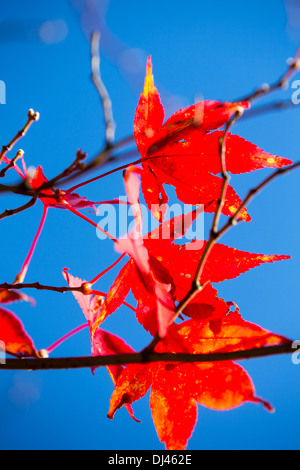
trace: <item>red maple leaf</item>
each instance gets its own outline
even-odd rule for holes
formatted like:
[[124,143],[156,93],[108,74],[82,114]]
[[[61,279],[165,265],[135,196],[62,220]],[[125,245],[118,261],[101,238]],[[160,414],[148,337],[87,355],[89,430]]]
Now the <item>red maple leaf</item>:
[[0,304],[5,304],[12,303],[18,301],[25,301],[30,302],[32,306],[35,305],[35,300],[22,292],[17,290],[7,289],[0,289]]
[[[163,220],[165,210],[164,205],[169,201],[163,185],[168,184],[175,187],[177,196],[182,202],[189,204],[204,204],[206,212],[214,212],[221,192],[222,179],[216,175],[220,172],[219,139],[223,133],[215,130],[223,126],[238,108],[246,109],[250,106],[248,102],[224,103],[213,101],[204,101],[176,112],[163,125],[164,111],[159,94],[154,84],[151,60],[149,56],[147,66],[144,90],[141,95],[136,109],[133,128],[136,143],[142,157],[143,170],[142,177],[142,188],[147,205],[154,216],[159,220]],[[228,134],[226,144],[226,162],[227,170],[233,173],[243,173],[266,167],[280,167],[293,163],[289,160],[277,157],[263,151],[253,144],[237,136]],[[223,214],[232,216],[241,205],[241,201],[232,187],[228,186],[224,201]],[[240,215],[241,219],[247,221],[251,220],[245,208]]]
[[[91,351],[93,356],[114,354],[131,353],[135,351],[120,338],[99,328],[93,331],[92,328],[99,309],[103,302],[103,297],[99,295],[86,294],[79,292],[73,291],[74,296],[82,310],[90,328],[91,342]],[[63,271],[63,275],[70,287],[80,287],[84,284],[88,285],[87,282],[77,277],[71,275],[66,268]],[[107,370],[114,384],[115,384],[124,367],[121,365],[113,365],[107,366]],[[138,421],[134,416],[132,409],[130,405],[126,405],[126,408],[130,416],[136,421]],[[93,368],[91,372],[95,372]]]
[[[0,307],[0,341],[3,342],[4,348],[1,343],[1,349],[5,349],[6,352],[20,357],[30,356],[34,357],[38,357],[38,353],[31,338],[25,330],[21,321],[15,314],[8,310]],[[0,289],[0,304],[6,304],[15,302],[21,300],[29,301],[34,306],[34,300],[26,295],[16,290]]]
[[[197,409],[196,402],[203,406],[216,410],[228,410],[241,405],[246,402],[262,403],[270,412],[272,408],[268,402],[256,396],[254,386],[246,371],[240,366],[231,361],[227,360],[222,362],[141,364],[135,365],[128,365],[118,378],[111,400],[108,417],[112,419],[117,409],[126,404],[130,404],[144,396],[151,386],[150,405],[155,426],[159,438],[165,445],[168,450],[180,450],[185,448],[194,428],[197,418]],[[223,319],[221,327],[218,333],[213,333],[206,322],[201,322],[190,320],[184,322],[180,325],[173,324],[163,342],[155,348],[157,352],[178,352],[197,353],[228,352],[238,351],[272,345],[286,344],[291,343],[289,339],[274,334],[258,326],[243,320],[238,313],[230,313]]]

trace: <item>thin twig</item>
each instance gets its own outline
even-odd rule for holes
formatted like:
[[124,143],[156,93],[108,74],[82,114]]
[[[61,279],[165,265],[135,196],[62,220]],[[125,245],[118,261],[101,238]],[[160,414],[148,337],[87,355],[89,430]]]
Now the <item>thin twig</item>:
[[218,238],[224,235],[225,232],[232,226],[236,224],[239,219],[239,216],[245,205],[249,203],[253,199],[255,195],[276,178],[281,175],[288,173],[300,167],[300,161],[298,161],[293,164],[285,168],[279,168],[266,178],[259,184],[254,188],[249,191],[239,207],[235,213],[228,220],[224,225],[218,232]]
[[3,212],[0,215],[0,220],[14,215],[26,210],[31,207],[36,203],[37,199],[37,195],[34,195],[27,203],[17,208],[13,209],[7,209]]
[[[59,287],[40,284],[39,282],[29,283],[21,283],[11,284],[4,282],[6,283],[0,284],[0,289],[5,289],[9,290],[11,289],[15,290],[26,289],[31,289],[52,291],[64,294],[64,293],[69,292],[79,292],[85,295],[93,295],[105,298],[107,297],[107,293],[101,291],[95,290],[91,288],[91,284],[87,282],[83,282],[80,286],[76,287],[66,286]],[[121,303],[135,312],[135,307],[124,301]]]
[[246,114],[245,114],[241,117],[241,121],[259,116],[261,116],[269,112],[286,110],[289,109],[293,108],[297,108],[297,105],[294,104],[290,98],[289,100],[285,100],[277,101],[249,109]]
[[281,89],[287,88],[290,81],[293,76],[300,68],[300,47],[299,47],[294,57],[288,61],[288,68],[284,75],[277,81],[273,85],[265,84],[255,90],[249,95],[239,99],[236,101],[248,101],[252,102],[256,99],[271,93],[272,92]]
[[25,125],[15,136],[10,142],[8,145],[4,145],[2,148],[0,155],[0,163],[7,152],[11,151],[16,142],[26,135],[26,133],[34,121],[38,121],[40,116],[38,112],[34,112],[34,110],[30,109],[27,114],[28,118],[28,119]]
[[87,284],[85,283],[78,287],[69,287],[65,286],[59,287],[40,284],[39,282],[29,283],[22,283],[10,284],[5,282],[5,283],[0,284],[0,289],[8,289],[8,290],[12,289],[17,290],[22,289],[30,289],[43,290],[52,291],[60,293],[71,292],[79,292],[86,295],[90,295],[90,293],[91,293],[89,288],[87,288]]
[[127,169],[129,166],[134,165],[141,163],[142,159],[139,159],[135,161],[128,164],[123,165],[113,169],[95,177],[88,180],[80,183],[68,189],[67,192],[68,193],[72,192],[84,186],[99,180],[110,175],[122,170]]
[[[137,148],[117,155],[112,155],[114,150],[126,145],[135,139],[131,136],[120,140],[113,145],[109,150],[105,149],[98,153],[89,163],[84,166],[79,164],[77,168],[75,166],[76,159],[64,170],[56,176],[42,185],[37,191],[41,191],[53,187],[56,183],[61,182],[65,184],[73,180],[73,179],[101,166],[109,163],[113,163],[122,159],[131,157],[137,153]],[[21,184],[7,185],[0,184],[0,193],[8,193],[10,192],[30,197],[33,195],[32,191],[24,189],[24,183],[22,180]],[[40,196],[47,197],[56,197],[47,195],[40,194]],[[89,181],[82,183],[82,186],[89,183]],[[136,162],[131,162],[128,166]],[[102,178],[102,175],[98,178],[97,179]],[[118,169],[112,171],[118,171]]]
[[84,170],[85,166],[85,164],[84,160],[86,159],[87,155],[86,153],[82,152],[81,148],[80,150],[77,151],[75,160],[64,170],[59,174],[57,176],[46,182],[39,188],[36,190],[40,193],[43,189],[48,189],[54,187],[57,182],[75,172]]
[[[37,199],[41,197],[46,198],[56,199],[58,202],[61,195],[59,194],[46,194],[42,192],[50,187],[54,189],[54,185],[57,181],[65,176],[69,175],[73,172],[84,168],[83,160],[86,158],[86,154],[79,150],[76,155],[75,159],[70,166],[57,176],[50,180],[44,183],[38,188],[34,192],[31,190],[27,191],[23,189],[24,185],[22,181],[22,187],[14,186],[10,188],[13,193],[28,196],[32,198],[29,202],[17,208],[13,209],[7,209],[2,213],[0,215],[0,220],[5,218],[19,213],[31,207],[36,203]],[[1,186],[4,190],[7,187],[4,185],[0,185],[0,192],[1,190]],[[5,172],[8,168],[9,164],[8,167],[4,168]]]
[[[113,155],[113,151],[121,148],[126,146],[134,141],[134,135],[129,136],[124,138],[113,144],[109,150],[106,147],[99,152],[89,161],[84,169],[79,173],[75,173],[65,178],[63,182],[64,184],[68,183],[78,177],[91,171],[95,169],[103,166],[109,163],[113,163],[119,161],[119,160],[131,155],[131,151],[125,154]],[[136,147],[133,151],[137,152]]]
[[21,149],[19,149],[16,154],[14,158],[12,159],[11,160],[9,164],[4,168],[0,171],[0,178],[3,177],[5,177],[7,171],[15,166],[16,161],[24,155],[24,151]]
[[212,223],[210,234],[211,237],[214,238],[214,236],[217,231],[218,226],[220,217],[225,203],[227,190],[230,179],[230,175],[227,171],[226,160],[226,142],[228,134],[230,130],[233,126],[236,121],[241,117],[244,111],[243,108],[238,108],[234,114],[229,120],[226,124],[224,132],[219,139],[219,150],[221,170],[222,182],[222,186],[220,196],[217,202],[216,210],[214,216]]
[[99,49],[100,35],[99,31],[95,31],[91,37],[91,58],[92,80],[95,85],[100,97],[102,104],[104,114],[105,124],[105,128],[106,148],[107,150],[111,148],[113,144],[115,136],[115,123],[113,117],[111,100],[108,93],[106,88],[101,78],[100,67],[100,56]]

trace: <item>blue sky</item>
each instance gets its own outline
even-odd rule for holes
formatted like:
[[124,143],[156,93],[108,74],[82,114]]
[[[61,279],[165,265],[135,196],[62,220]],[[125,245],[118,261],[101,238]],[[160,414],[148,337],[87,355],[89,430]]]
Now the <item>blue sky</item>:
[[[104,140],[103,116],[98,96],[90,79],[90,54],[88,36],[93,27],[102,27],[101,52],[101,75],[112,98],[117,140],[131,134],[134,112],[142,88],[146,57],[151,54],[156,82],[168,115],[180,107],[192,104],[195,98],[233,100],[248,93],[264,82],[272,83],[286,70],[286,59],[294,54],[300,41],[299,12],[287,10],[282,0],[239,2],[234,0],[205,2],[192,0],[188,3],[152,0],[151,4],[129,0],[121,3],[116,0],[97,2],[100,20],[94,15],[80,19],[81,1],[29,1],[12,0],[3,7],[0,23],[0,79],[6,82],[6,105],[0,105],[1,145],[6,144],[25,122],[28,109],[33,108],[41,113],[40,121],[33,126],[20,145],[24,150],[27,164],[34,167],[42,165],[47,176],[52,177],[68,165],[80,147],[91,157],[102,147]],[[149,394],[134,405],[135,414],[143,424],[134,423],[122,409],[112,422],[106,418],[113,386],[106,370],[101,368],[93,377],[89,370],[49,372],[2,372],[0,379],[0,448],[5,449],[164,449],[156,435],[149,407]],[[249,208],[253,221],[249,224],[241,224],[224,237],[222,242],[243,250],[267,254],[290,254],[291,260],[258,268],[218,287],[221,296],[238,304],[245,319],[293,339],[300,339],[299,314],[299,171],[277,180],[253,201]],[[299,443],[296,428],[300,413],[299,399],[300,367],[293,365],[288,355],[264,359],[253,359],[242,363],[253,379],[258,395],[270,401],[277,410],[271,414],[251,403],[223,414],[199,407],[197,424],[187,449],[298,449]],[[66,211],[50,210],[46,225],[28,272],[27,281],[63,286],[62,268],[66,267],[76,276],[90,280],[115,260],[116,255],[109,240],[99,242],[95,229]],[[83,315],[72,295],[30,291],[37,303],[35,308],[19,303],[12,308],[22,320],[38,349],[46,347],[68,331],[84,322]],[[267,151],[296,161],[299,157],[299,107],[293,106],[289,111],[273,113],[240,122],[234,131]],[[12,281],[22,264],[33,238],[42,213],[42,205],[38,204],[30,210],[1,221],[1,282]],[[107,320],[106,329],[121,336],[136,349],[141,349],[150,339],[125,307]],[[95,201],[124,195],[121,174],[115,175],[82,189],[80,193]],[[89,332],[84,330],[55,351],[60,356],[90,354]],[[265,170],[250,175],[236,176],[231,181],[241,197],[269,172]],[[23,198],[1,196],[0,211],[23,204]],[[107,274],[99,289],[106,291],[117,274],[117,270]],[[290,99],[293,92],[290,88],[264,100]]]

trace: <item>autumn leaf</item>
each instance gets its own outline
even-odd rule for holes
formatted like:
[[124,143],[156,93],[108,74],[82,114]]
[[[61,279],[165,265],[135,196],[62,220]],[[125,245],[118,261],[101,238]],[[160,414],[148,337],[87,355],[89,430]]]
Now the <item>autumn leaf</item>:
[[[175,187],[178,199],[187,204],[204,204],[206,212],[214,212],[221,192],[222,179],[216,175],[221,172],[219,150],[219,140],[223,133],[215,130],[224,125],[233,114],[239,109],[245,110],[250,106],[248,102],[224,103],[213,101],[204,101],[176,112],[163,124],[164,112],[157,89],[154,84],[151,60],[149,56],[147,63],[146,75],[144,89],[137,106],[135,114],[133,127],[136,143],[142,157],[143,168],[142,179],[142,190],[149,209],[157,220],[162,221],[165,214],[164,205],[169,201],[163,185],[168,184]],[[226,141],[226,164],[227,170],[233,173],[243,173],[266,167],[281,167],[292,163],[290,160],[274,156],[264,152],[252,143],[246,141],[240,137],[229,134]],[[229,184],[224,198],[223,215],[232,216],[241,205],[241,200]],[[240,218],[245,221],[251,220],[245,208],[240,214]]]
[[132,283],[132,262],[130,261],[123,267],[121,269],[119,273],[114,282],[109,290],[101,308],[95,317],[93,323],[93,332],[97,329],[99,325],[101,325],[109,315],[115,312],[124,302],[130,290]]
[[[198,172],[194,171],[191,166],[191,171],[186,171],[187,161],[185,157],[183,163],[173,158],[160,158],[152,158],[143,163],[143,167],[147,174],[148,168],[156,175],[156,180],[151,193],[148,191],[144,192],[145,201],[153,216],[160,222],[163,220],[164,212],[160,209],[159,205],[163,200],[163,209],[168,200],[163,184],[168,184],[175,187],[177,198],[184,203],[194,205],[203,204],[205,212],[212,213],[216,212],[217,202],[221,194],[222,184],[222,178],[201,170]],[[232,187],[228,185],[226,193],[224,197],[224,204],[222,213],[227,216],[233,216],[243,203]],[[240,213],[239,219],[249,222],[251,218],[244,207]],[[153,197],[153,193],[164,195],[163,199],[160,198],[155,201]],[[142,188],[145,188],[144,177],[142,173]]]
[[[0,341],[3,341],[6,352],[16,355],[20,357],[27,356],[38,357],[38,353],[34,345],[32,340],[25,330],[21,320],[13,313],[5,309],[0,306]],[[28,301],[33,307],[35,304],[35,300],[20,291],[8,289],[0,289],[0,304],[8,304],[20,301]]]
[[240,366],[232,362],[201,365],[189,364],[179,364],[173,367],[162,366],[153,380],[150,397],[150,405],[153,419],[159,439],[165,444],[167,450],[181,450],[185,449],[194,429],[197,419],[197,402],[201,405],[219,411],[229,410],[247,402],[262,403],[270,412],[273,408],[266,401],[256,397],[253,383],[244,369]]
[[115,412],[124,405],[129,404],[141,398],[146,394],[150,387],[152,382],[152,368],[151,364],[133,364],[124,368],[116,383],[114,392],[113,392],[110,403],[110,408],[107,417],[113,419]]
[[[221,173],[221,168],[219,150],[219,139],[224,136],[224,132],[220,131],[213,132],[202,135],[195,131],[194,135],[175,143],[164,147],[158,152],[153,152],[152,165],[163,168],[163,163],[167,168],[166,160],[170,168],[177,167],[182,167],[183,160],[185,159],[185,164],[192,168],[193,175],[201,175],[206,171],[216,175]],[[240,136],[227,133],[226,138],[226,150],[225,154],[226,166],[227,171],[233,174],[238,174],[245,173],[265,168],[280,168],[293,163],[291,160],[273,155],[264,151],[252,143],[247,141]]]
[[154,78],[152,72],[152,68],[151,57],[149,56],[147,60],[146,74],[144,86],[144,90],[140,97],[138,105],[136,109],[133,128],[137,146],[142,156],[146,154],[147,150],[151,144],[156,133],[162,126],[164,118],[164,110],[160,100],[159,94],[154,84]]
[[193,389],[190,388],[195,375],[194,366],[187,364],[181,365],[177,365],[176,368],[167,370],[165,365],[162,364],[158,369],[153,379],[150,397],[150,406],[155,427],[160,441],[163,442],[168,450],[184,450],[191,435],[197,420],[197,408],[195,399],[193,396]]
[[[145,241],[148,250],[152,257],[162,264],[169,273],[177,289],[186,293],[190,286],[207,242],[200,240],[195,240],[184,245],[178,245],[167,240],[155,240],[148,237]],[[263,264],[289,259],[289,255],[267,255],[239,250],[219,243],[215,243],[210,252],[205,263],[200,281],[202,284],[207,281],[214,282],[220,282],[238,277],[239,275]],[[179,296],[175,296],[177,300],[181,300]]]
[[136,142],[142,157],[148,156],[166,145],[179,140],[196,131],[199,134],[204,134],[209,131],[222,127],[239,108],[246,109],[250,108],[250,103],[246,101],[234,103],[227,102],[223,103],[216,101],[204,101],[177,111],[163,124],[165,115],[158,91],[154,84],[151,57],[147,58],[146,75],[144,85],[144,89],[141,95],[135,112],[133,128]]
[[[102,355],[132,353],[136,352],[120,338],[117,336],[98,328],[92,337],[92,352],[93,356]],[[118,378],[124,369],[124,366],[120,365],[111,365],[106,367],[112,380],[115,385]],[[130,404],[125,403],[125,407],[127,410],[130,416],[135,422],[141,422],[135,418],[132,408]]]
[[[203,135],[199,135],[196,131],[194,135],[163,147],[158,151],[152,152],[148,159],[148,163],[157,168],[165,171],[169,170],[176,174],[177,167],[181,168],[184,163],[192,168],[191,174],[202,176],[206,171],[217,175],[221,172],[221,168],[219,150],[219,139],[224,136],[224,132],[220,131],[216,131]],[[278,157],[264,151],[252,143],[247,141],[240,136],[227,133],[226,138],[226,150],[225,148],[226,170],[234,174],[238,174],[245,173],[265,168],[280,168],[292,164],[291,160],[282,157]]]
[[[260,403],[269,411],[273,410],[272,406],[266,401],[256,396],[254,386],[247,372],[240,366],[231,361],[226,360],[221,362],[185,363],[169,363],[138,365],[128,365],[120,375],[111,398],[108,416],[112,419],[117,409],[125,404],[129,404],[143,397],[151,386],[150,403],[153,419],[159,439],[163,442],[168,450],[181,450],[186,448],[188,440],[192,434],[197,418],[197,409],[196,402],[203,406],[220,411],[232,409],[247,402]],[[206,322],[187,320],[180,325],[174,324],[169,328],[167,336],[156,349],[158,351],[199,353],[226,352],[290,343],[288,339],[282,336],[276,335],[254,324],[244,321],[238,313],[229,313],[223,320],[219,333],[213,333]]]
[[[150,255],[150,263],[157,278],[162,282],[169,283],[171,287],[170,292],[174,300],[180,303],[190,291],[195,274],[207,242],[195,240],[185,245],[178,245],[167,240],[152,238],[150,233],[144,241]],[[262,264],[288,259],[291,257],[284,255],[267,255],[245,252],[216,242],[206,260],[200,281],[203,284],[207,282],[216,283],[234,278]],[[226,302],[218,296],[217,290],[209,283],[192,299],[183,312],[187,316],[200,320],[214,320],[222,317],[227,313],[229,308]],[[133,292],[138,287],[138,282],[134,281]]]
[[34,345],[32,340],[25,330],[23,325],[21,321],[11,312],[7,310],[0,307],[0,341],[4,343],[5,348],[6,352],[16,355],[20,357],[38,357],[38,353]]
[[167,210],[167,204],[169,199],[165,191],[163,186],[160,182],[155,172],[147,165],[143,165],[143,171],[141,177],[141,187],[148,207],[151,212],[156,219],[160,222],[164,220]]
[[223,317],[221,327],[218,333],[212,332],[209,326],[208,322],[198,322],[192,319],[184,322],[179,325],[173,324],[165,341],[170,351],[179,353],[180,347],[184,346],[185,350],[194,353],[227,352],[238,351],[272,345],[289,343],[291,341],[283,336],[274,334],[253,323],[245,321],[238,312],[230,312]]
[[[98,311],[103,303],[104,299],[103,296],[94,295],[80,292],[76,291],[72,291],[73,294],[83,312],[86,319],[91,328],[93,324]],[[64,268],[62,273],[64,278],[67,282],[70,287],[80,287],[85,284],[88,285],[87,281],[81,279],[73,276],[69,273],[67,268]]]
[[[91,344],[91,351],[93,356],[104,355],[128,353],[132,353],[135,351],[120,338],[110,333],[98,328],[97,329],[93,328],[96,316],[103,303],[103,297],[99,295],[85,294],[77,291],[73,291],[73,294],[83,312],[85,317],[88,322],[90,328]],[[70,287],[80,287],[85,284],[88,286],[87,282],[77,277],[73,276],[69,273],[67,268],[64,268],[63,275]],[[121,364],[119,365],[106,366],[108,372],[114,384],[124,368]],[[130,405],[126,405],[126,408],[131,418],[138,422],[134,415]],[[91,368],[92,372],[94,373],[95,368]]]
[[35,305],[35,301],[34,299],[19,291],[10,289],[0,289],[0,304],[7,304],[12,303],[18,301],[25,301],[29,302],[33,306]]

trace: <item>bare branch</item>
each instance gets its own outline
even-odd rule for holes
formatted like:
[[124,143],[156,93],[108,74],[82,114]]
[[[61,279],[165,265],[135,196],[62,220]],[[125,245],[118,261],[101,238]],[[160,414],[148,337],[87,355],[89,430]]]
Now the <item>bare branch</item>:
[[226,144],[227,136],[230,130],[236,121],[242,116],[244,110],[243,108],[239,108],[232,117],[227,123],[223,134],[219,140],[219,150],[221,170],[221,175],[223,180],[222,185],[221,191],[212,223],[210,234],[213,239],[216,234],[220,218],[225,201],[228,184],[230,180],[230,176],[227,171],[226,162]]
[[13,209],[7,209],[3,212],[0,215],[0,220],[4,219],[4,218],[12,216],[17,214],[21,212],[26,210],[31,207],[36,203],[37,199],[37,195],[35,195],[25,204],[17,208]]
[[11,159],[10,163],[4,168],[0,171],[0,178],[3,177],[5,177],[7,171],[15,166],[16,161],[24,155],[24,151],[22,149],[18,150],[18,151],[13,159]]
[[291,99],[287,100],[276,101],[263,105],[249,109],[246,114],[244,114],[241,118],[242,121],[246,119],[252,118],[263,115],[269,112],[277,111],[281,111],[297,107],[292,101]]
[[288,60],[288,68],[284,75],[277,81],[273,85],[265,84],[255,90],[249,95],[237,100],[238,101],[248,101],[252,102],[254,100],[270,93],[277,90],[287,88],[289,83],[291,79],[294,75],[300,68],[300,46],[295,54],[294,58]]
[[238,222],[239,216],[245,205],[249,203],[254,198],[256,194],[276,178],[281,175],[288,173],[300,167],[300,161],[299,161],[287,167],[283,168],[279,168],[266,178],[259,184],[254,188],[250,190],[233,216],[230,217],[223,227],[219,230],[218,235],[219,239],[230,227],[234,225]]
[[[84,174],[105,164],[116,162],[122,159],[131,157],[137,153],[137,148],[130,151],[116,155],[113,155],[113,151],[127,145],[130,142],[134,140],[133,136],[129,136],[117,142],[109,149],[105,149],[100,152],[85,166],[81,165],[75,166],[76,159],[64,170],[61,173],[42,185],[38,190],[39,191],[52,187],[59,181],[65,184]],[[0,184],[0,193],[7,193],[11,192],[16,194],[20,194],[25,196],[32,197],[33,193],[29,190],[25,190],[23,180],[20,184],[7,185]],[[47,197],[56,197],[47,195],[40,194],[40,196]],[[89,180],[81,184],[83,186],[89,183]],[[132,162],[126,166],[134,164],[137,162]],[[96,179],[102,178],[102,175],[97,178]],[[112,171],[117,171],[120,169],[116,169]]]
[[115,136],[115,123],[113,117],[111,100],[108,93],[106,88],[101,78],[100,67],[100,57],[99,48],[100,36],[100,32],[97,31],[92,34],[91,41],[91,59],[92,79],[96,87],[100,97],[102,104],[104,115],[106,129],[105,130],[106,146],[106,150],[110,149],[113,144]]
[[43,290],[52,291],[60,293],[71,292],[81,292],[82,294],[89,295],[91,292],[90,288],[87,287],[87,283],[83,283],[80,287],[69,287],[65,286],[59,287],[40,284],[39,282],[36,282],[32,283],[18,283],[14,284],[4,283],[0,284],[0,289],[8,289],[8,290],[12,289],[16,290],[23,289],[30,289]]
[[28,112],[28,119],[25,125],[15,136],[10,142],[8,145],[4,145],[0,154],[0,163],[7,152],[11,151],[13,147],[17,141],[24,137],[30,127],[34,121],[38,121],[40,116],[38,112],[33,112],[35,111],[31,108]]

